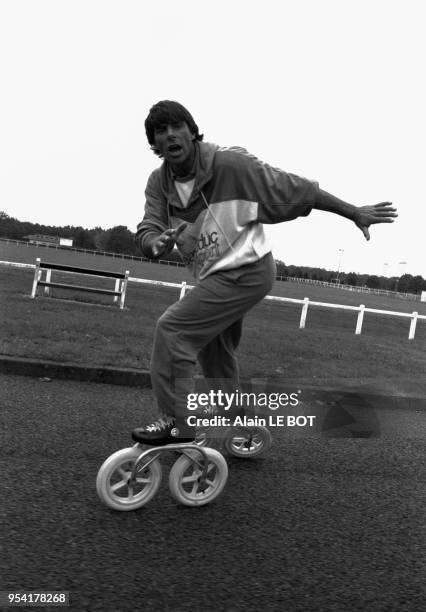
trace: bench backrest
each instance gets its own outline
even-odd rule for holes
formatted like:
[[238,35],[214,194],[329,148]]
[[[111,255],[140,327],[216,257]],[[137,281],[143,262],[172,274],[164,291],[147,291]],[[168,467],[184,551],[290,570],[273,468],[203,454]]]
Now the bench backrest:
[[74,266],[70,266],[62,264],[51,263],[47,262],[40,262],[39,267],[45,269],[58,270],[77,273],[83,274],[90,275],[100,276],[110,278],[116,278],[123,279],[127,277],[125,273],[98,270],[86,268],[81,268]]

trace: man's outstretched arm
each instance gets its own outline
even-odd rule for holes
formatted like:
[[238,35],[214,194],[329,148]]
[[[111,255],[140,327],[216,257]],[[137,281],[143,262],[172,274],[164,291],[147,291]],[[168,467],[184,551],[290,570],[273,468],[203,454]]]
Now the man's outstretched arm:
[[319,188],[319,193],[313,208],[334,213],[352,220],[365,236],[366,240],[370,240],[369,226],[373,224],[382,223],[392,223],[397,215],[396,211],[391,202],[382,202],[374,205],[356,206],[345,202],[323,190]]

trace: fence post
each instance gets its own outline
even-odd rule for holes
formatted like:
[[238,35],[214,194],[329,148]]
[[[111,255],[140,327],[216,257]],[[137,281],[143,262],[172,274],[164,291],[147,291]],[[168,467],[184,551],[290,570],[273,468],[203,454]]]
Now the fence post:
[[41,273],[40,264],[41,260],[40,258],[36,258],[36,262],[35,271],[32,290],[31,297],[31,298],[35,298],[36,297],[38,281],[39,281],[41,277]]
[[305,296],[304,300],[304,304],[302,308],[302,310],[299,329],[304,329],[305,327],[306,320],[309,302],[309,298]]
[[416,324],[417,324],[418,312],[413,312],[413,316],[411,321],[408,339],[414,339],[415,334]]
[[182,281],[182,286],[181,288],[180,295],[179,299],[181,299],[185,296],[186,288],[186,282],[184,281]]
[[357,320],[355,334],[360,336],[362,327],[365,309],[365,305],[361,304],[359,308],[359,312]]

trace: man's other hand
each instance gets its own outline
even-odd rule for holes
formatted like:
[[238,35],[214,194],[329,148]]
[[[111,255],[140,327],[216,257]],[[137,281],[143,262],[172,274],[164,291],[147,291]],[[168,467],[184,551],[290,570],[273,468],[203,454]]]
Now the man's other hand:
[[391,202],[384,202],[376,204],[358,207],[354,217],[354,221],[357,226],[363,233],[367,241],[370,240],[369,226],[373,224],[384,223],[392,223],[397,216],[396,209],[393,207]]
[[151,249],[154,256],[155,257],[161,256],[171,244],[175,244],[179,236],[182,232],[187,227],[187,223],[183,222],[175,229],[169,229],[164,232],[157,238],[151,243]]

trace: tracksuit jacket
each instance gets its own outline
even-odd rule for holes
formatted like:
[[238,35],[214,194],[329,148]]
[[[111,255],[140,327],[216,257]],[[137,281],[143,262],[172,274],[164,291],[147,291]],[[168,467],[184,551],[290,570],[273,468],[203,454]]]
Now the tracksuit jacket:
[[176,189],[171,167],[166,161],[150,175],[145,193],[146,201],[144,218],[137,228],[136,240],[145,256],[152,257],[149,242],[167,229],[178,227],[184,220],[188,227],[179,235],[177,247],[185,264],[198,281],[219,270],[230,270],[258,261],[270,251],[264,236],[263,223],[273,224],[308,215],[317,199],[319,188],[317,183],[265,164],[241,147],[221,148],[215,144],[196,142],[195,183],[187,205],[183,205]]

